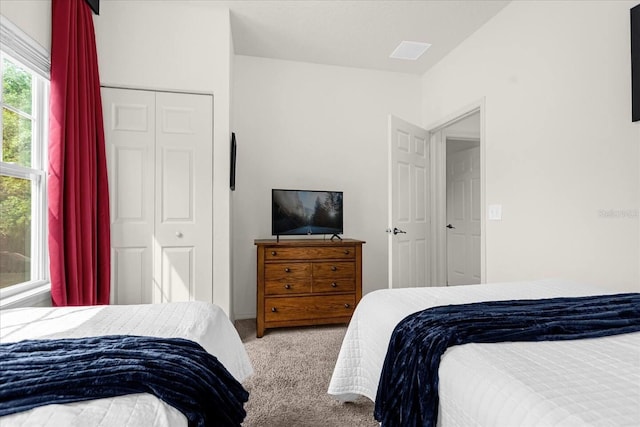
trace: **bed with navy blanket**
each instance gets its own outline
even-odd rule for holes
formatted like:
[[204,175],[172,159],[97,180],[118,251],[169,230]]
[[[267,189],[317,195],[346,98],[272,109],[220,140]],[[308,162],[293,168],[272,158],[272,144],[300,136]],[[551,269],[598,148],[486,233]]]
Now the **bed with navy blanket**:
[[436,425],[438,408],[438,370],[441,357],[449,347],[471,343],[530,342],[586,339],[630,333],[640,331],[640,293],[582,297],[500,301],[434,307],[408,316],[395,327],[391,337],[382,371],[375,403],[375,416],[383,427],[432,427]]
[[235,329],[224,312],[216,305],[199,302],[117,306],[14,309],[0,311],[0,425],[4,426],[209,426],[240,426],[245,414],[243,406],[249,396],[240,383],[253,372],[247,354]]
[[248,399],[248,393],[217,359],[195,342],[179,338],[163,338],[140,336],[117,335],[83,338],[74,338],[47,340],[27,340],[14,343],[0,344],[0,416],[11,414],[50,404],[60,404],[139,393],[150,393],[174,407],[185,415],[190,427],[221,426],[240,426],[246,414],[242,406]]
[[554,280],[536,282],[477,285],[442,288],[415,288],[377,291],[366,295],[357,307],[346,334],[329,387],[329,393],[339,400],[348,401],[364,396],[376,402],[376,417],[386,426],[423,426],[604,425],[618,426],[635,425],[640,417],[640,344],[639,310],[640,298],[637,294],[620,295],[619,291]]

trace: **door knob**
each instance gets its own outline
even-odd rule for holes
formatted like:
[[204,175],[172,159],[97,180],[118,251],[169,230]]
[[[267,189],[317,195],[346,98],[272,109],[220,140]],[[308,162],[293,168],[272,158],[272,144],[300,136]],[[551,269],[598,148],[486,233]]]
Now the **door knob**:
[[394,235],[401,234],[406,234],[406,231],[401,230],[395,227],[394,226],[393,233]]
[[454,229],[457,228],[452,225],[452,224],[448,224],[446,227],[449,229]]

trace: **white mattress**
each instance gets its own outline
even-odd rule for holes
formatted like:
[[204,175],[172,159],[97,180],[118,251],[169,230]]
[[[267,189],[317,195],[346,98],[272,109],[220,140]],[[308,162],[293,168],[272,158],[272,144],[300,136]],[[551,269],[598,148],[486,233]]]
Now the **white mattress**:
[[[253,373],[250,361],[238,334],[223,310],[215,305],[202,302],[175,303],[144,305],[13,309],[0,311],[0,342],[4,343],[37,338],[69,338],[121,334],[184,338],[197,342],[210,353],[216,356],[232,375],[240,382]],[[18,426],[50,427],[67,426],[116,426],[120,427],[157,426],[187,426],[187,421],[183,414],[150,394],[131,395],[60,405],[49,405],[0,418],[1,427]]]
[[[585,340],[526,343],[472,344],[451,347],[441,359],[439,392],[440,402],[438,424],[444,427],[553,425],[582,426],[586,425],[615,426],[637,425],[640,418],[640,333]],[[441,288],[413,288],[376,291],[366,295],[357,306],[344,339],[328,390],[337,400],[350,401],[362,395],[374,400],[390,336],[396,324],[409,314],[433,306],[495,300],[532,299],[560,296],[581,296],[615,292],[559,281],[547,280],[538,282],[476,285]]]

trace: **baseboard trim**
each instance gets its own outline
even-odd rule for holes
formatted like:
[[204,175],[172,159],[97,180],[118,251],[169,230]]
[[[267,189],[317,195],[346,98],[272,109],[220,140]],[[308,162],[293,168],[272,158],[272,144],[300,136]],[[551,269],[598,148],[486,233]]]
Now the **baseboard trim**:
[[234,313],[234,320],[241,320],[256,319],[256,313],[244,314],[240,314]]

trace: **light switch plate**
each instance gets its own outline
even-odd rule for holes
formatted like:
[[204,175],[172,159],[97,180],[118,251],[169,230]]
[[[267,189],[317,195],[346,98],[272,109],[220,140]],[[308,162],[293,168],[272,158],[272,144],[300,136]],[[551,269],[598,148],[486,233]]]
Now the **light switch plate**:
[[489,205],[488,210],[488,220],[502,220],[502,205],[498,204],[493,204],[495,205]]

